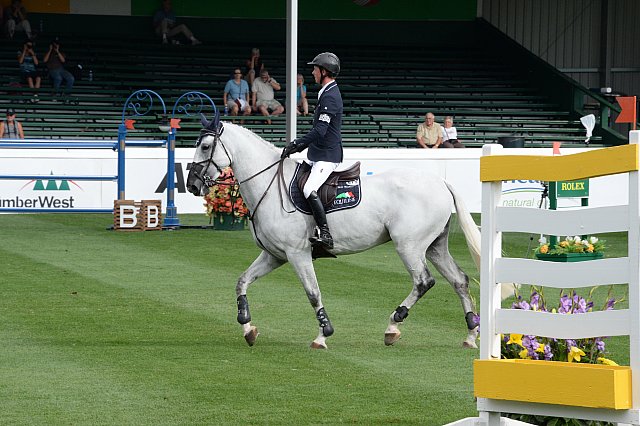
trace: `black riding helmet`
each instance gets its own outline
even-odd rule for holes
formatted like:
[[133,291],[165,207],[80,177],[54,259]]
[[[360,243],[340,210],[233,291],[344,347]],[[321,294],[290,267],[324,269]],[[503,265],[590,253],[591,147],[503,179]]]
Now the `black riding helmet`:
[[340,61],[338,57],[334,54],[329,52],[325,52],[317,55],[311,62],[307,63],[309,65],[313,65],[324,68],[331,73],[334,77],[338,75],[340,71]]

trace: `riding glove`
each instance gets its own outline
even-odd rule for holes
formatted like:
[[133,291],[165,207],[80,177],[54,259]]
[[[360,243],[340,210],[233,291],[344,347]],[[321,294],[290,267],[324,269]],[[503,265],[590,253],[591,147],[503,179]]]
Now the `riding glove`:
[[294,140],[284,147],[281,155],[281,159],[283,159],[288,157],[293,153],[298,152],[298,148],[300,148],[296,145],[295,140]]

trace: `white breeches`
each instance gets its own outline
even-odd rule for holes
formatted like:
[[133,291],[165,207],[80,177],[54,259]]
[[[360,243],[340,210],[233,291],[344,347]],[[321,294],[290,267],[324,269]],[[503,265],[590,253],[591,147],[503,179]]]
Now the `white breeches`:
[[304,161],[312,166],[310,175],[303,189],[304,198],[308,198],[311,192],[318,190],[327,179],[332,172],[337,168],[340,163],[334,163],[321,161],[315,162],[307,160]]

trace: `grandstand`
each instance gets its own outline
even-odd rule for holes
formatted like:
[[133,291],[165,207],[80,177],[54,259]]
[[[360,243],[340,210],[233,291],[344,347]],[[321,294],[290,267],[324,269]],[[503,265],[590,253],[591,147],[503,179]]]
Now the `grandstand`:
[[[345,105],[343,136],[346,147],[415,147],[415,130],[427,111],[432,111],[441,124],[445,115],[453,115],[461,142],[469,147],[478,147],[507,136],[524,137],[526,147],[549,146],[555,140],[584,147],[585,130],[579,120],[580,115],[589,112],[585,99],[590,100],[598,116],[602,110],[615,107],[551,69],[544,69],[535,58],[527,58],[533,62],[507,60],[504,49],[495,49],[495,43],[505,43],[485,28],[486,37],[493,38],[492,49],[479,42],[438,46],[430,44],[416,52],[416,46],[352,45],[331,46],[342,60],[343,68],[339,81]],[[15,108],[28,138],[74,138],[115,139],[125,99],[136,89],[150,89],[160,93],[170,112],[173,102],[186,91],[196,90],[206,93],[220,106],[224,86],[234,66],[238,66],[255,43],[239,42],[231,44],[210,42],[194,47],[187,45],[160,45],[156,39],[139,37],[132,43],[131,38],[116,34],[108,36],[63,37],[63,49],[67,54],[70,67],[82,64],[82,77],[76,82],[72,96],[64,102],[51,96],[51,81],[44,77],[38,103],[33,102],[33,90],[20,85],[16,55],[20,41],[1,40],[0,49],[0,67],[6,78],[0,92],[0,109]],[[284,105],[285,89],[285,46],[281,43],[265,42],[259,46],[270,74],[282,83],[284,89],[275,95]],[[285,118],[281,115],[269,126],[261,115],[253,115],[244,121],[244,125],[280,147],[286,142]],[[326,47],[308,43],[299,45],[299,69],[305,76],[312,111],[317,91],[305,62]],[[162,134],[158,127],[166,122],[166,117],[151,115],[135,123],[136,130],[128,132],[130,138]],[[192,146],[199,129],[197,120],[185,120],[178,135],[177,146]],[[606,132],[596,132],[590,143],[610,145],[627,142]],[[36,51],[41,61],[53,34],[43,33],[37,41]],[[304,132],[311,126],[311,117],[298,117],[298,132]],[[546,83],[561,80],[561,87]],[[89,69],[93,75],[93,81],[88,80]],[[581,97],[578,105],[571,101]]]

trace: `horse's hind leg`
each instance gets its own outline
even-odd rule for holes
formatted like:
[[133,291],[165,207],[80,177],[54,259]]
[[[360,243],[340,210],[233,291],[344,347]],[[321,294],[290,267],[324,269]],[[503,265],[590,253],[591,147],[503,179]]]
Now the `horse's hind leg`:
[[245,339],[250,346],[253,346],[259,333],[256,327],[251,325],[251,318],[248,301],[246,295],[249,285],[259,278],[267,274],[285,263],[285,262],[274,257],[265,251],[262,251],[261,253],[241,276],[238,280],[236,287],[237,303],[238,309],[237,320],[242,326]]
[[409,311],[426,292],[435,284],[435,280],[427,268],[424,248],[415,248],[415,244],[397,244],[396,250],[403,261],[413,280],[413,287],[411,292],[390,316],[389,324],[385,332],[385,345],[392,345],[399,339],[401,334],[399,326],[408,315]]
[[463,346],[471,348],[477,348],[476,342],[478,333],[478,325],[476,319],[474,303],[469,293],[469,278],[457,264],[451,255],[448,249],[448,224],[444,231],[427,250],[426,255],[443,277],[449,281],[459,297],[465,314],[465,318],[468,331],[467,337],[463,343]]

